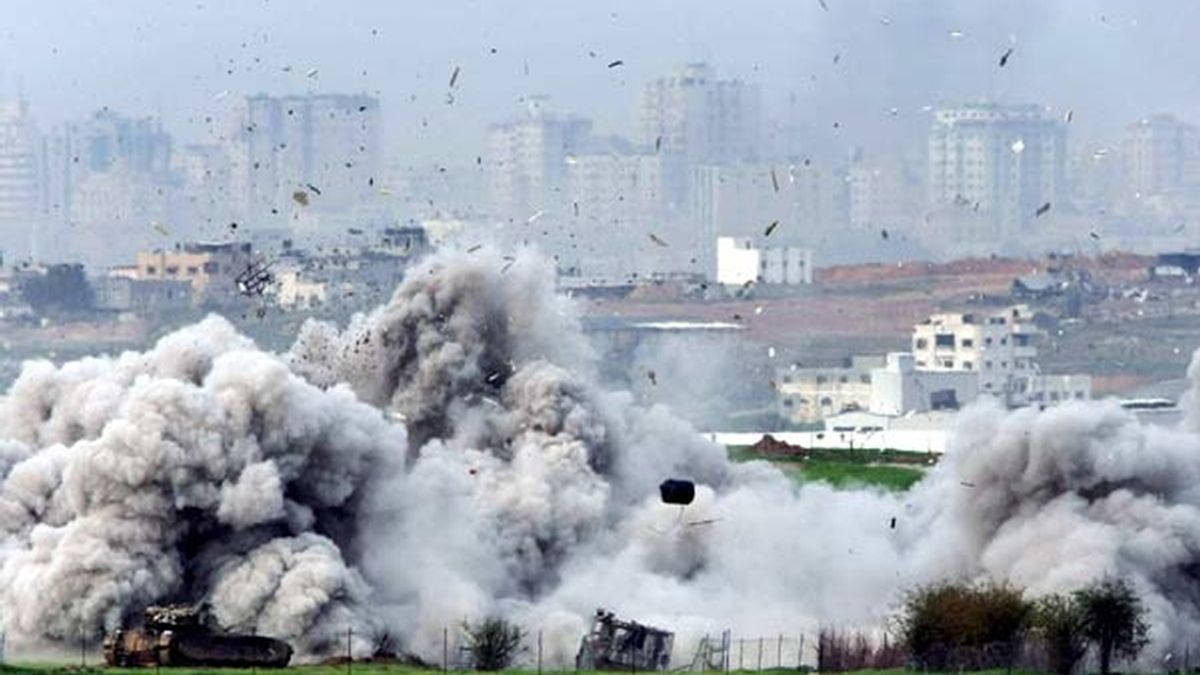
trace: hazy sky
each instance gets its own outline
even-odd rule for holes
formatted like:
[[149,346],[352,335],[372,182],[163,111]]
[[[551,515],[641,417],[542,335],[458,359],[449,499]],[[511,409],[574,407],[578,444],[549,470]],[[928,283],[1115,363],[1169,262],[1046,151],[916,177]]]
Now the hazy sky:
[[[409,163],[474,161],[486,124],[519,114],[522,95],[549,94],[555,109],[591,115],[605,131],[631,132],[636,95],[644,82],[688,60],[707,60],[725,74],[761,83],[771,117],[804,123],[810,134],[836,134],[872,147],[912,135],[926,124],[920,107],[934,102],[989,97],[1075,109],[1075,137],[1109,134],[1145,114],[1164,110],[1200,123],[1199,39],[1200,4],[1186,0],[1158,2],[912,0],[908,1],[824,0],[749,0],[675,3],[649,0],[488,2],[337,2],[116,0],[112,2],[7,0],[0,35],[0,97],[23,92],[43,126],[85,115],[104,105],[133,114],[159,114],[181,141],[202,140],[209,131],[203,120],[245,93],[372,92],[382,97],[389,151]],[[448,81],[456,65],[461,68],[452,104],[447,105]],[[1012,42],[1016,49],[1005,69],[997,61]]]

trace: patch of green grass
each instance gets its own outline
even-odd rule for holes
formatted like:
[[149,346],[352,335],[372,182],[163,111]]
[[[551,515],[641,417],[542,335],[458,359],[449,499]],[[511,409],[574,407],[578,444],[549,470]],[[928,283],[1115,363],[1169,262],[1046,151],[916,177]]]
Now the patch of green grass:
[[906,491],[921,479],[925,473],[918,469],[898,466],[861,464],[826,461],[809,461],[801,463],[790,463],[786,466],[778,465],[796,479],[806,482],[825,482],[839,488],[881,487],[892,491]]
[[929,465],[931,456],[923,453],[886,450],[806,449],[804,455],[765,455],[753,453],[745,446],[729,447],[729,457],[735,461],[747,461],[758,460],[768,461],[798,482],[825,482],[837,488],[858,489],[865,487],[879,487],[894,491],[907,491],[924,476],[924,467]]

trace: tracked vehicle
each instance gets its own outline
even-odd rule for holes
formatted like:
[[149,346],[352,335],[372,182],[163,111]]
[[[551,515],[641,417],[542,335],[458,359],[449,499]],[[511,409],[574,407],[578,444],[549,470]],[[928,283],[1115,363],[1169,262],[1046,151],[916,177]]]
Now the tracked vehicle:
[[224,634],[211,628],[205,611],[191,606],[175,606],[146,607],[141,627],[116,630],[107,634],[104,640],[104,652],[107,665],[114,667],[143,666],[259,667],[266,668],[283,668],[289,663],[293,650],[286,642],[261,636]]

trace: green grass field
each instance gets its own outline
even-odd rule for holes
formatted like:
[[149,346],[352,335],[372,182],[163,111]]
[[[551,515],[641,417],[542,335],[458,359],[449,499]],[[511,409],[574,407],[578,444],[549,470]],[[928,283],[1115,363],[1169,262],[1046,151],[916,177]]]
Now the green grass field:
[[798,482],[825,482],[837,488],[858,489],[865,487],[877,487],[895,491],[906,491],[924,476],[924,467],[929,466],[932,456],[923,453],[883,450],[810,449],[807,457],[757,455],[744,447],[730,447],[730,457],[736,461],[764,460],[770,462]]

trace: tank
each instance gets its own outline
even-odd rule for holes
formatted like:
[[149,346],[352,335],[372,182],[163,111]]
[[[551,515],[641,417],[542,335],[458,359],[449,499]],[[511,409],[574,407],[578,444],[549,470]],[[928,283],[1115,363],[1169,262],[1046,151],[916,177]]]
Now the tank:
[[261,667],[266,668],[281,668],[287,665],[292,655],[292,648],[285,642],[267,637],[226,634],[211,629],[205,611],[191,606],[174,605],[158,607],[148,607],[144,610],[143,625],[139,628],[120,629],[106,634],[104,641],[104,652],[107,665],[114,667],[141,666]]
[[583,637],[576,660],[577,670],[620,670],[624,671],[651,670],[668,670],[674,636],[671,632],[634,622],[617,619],[614,614],[601,608],[597,610],[589,633]]

